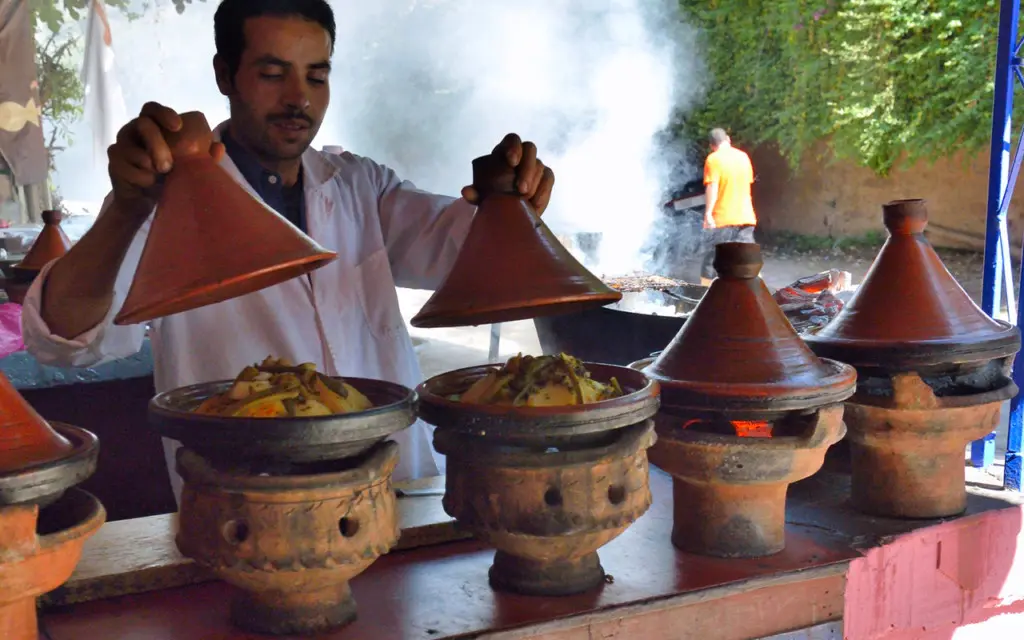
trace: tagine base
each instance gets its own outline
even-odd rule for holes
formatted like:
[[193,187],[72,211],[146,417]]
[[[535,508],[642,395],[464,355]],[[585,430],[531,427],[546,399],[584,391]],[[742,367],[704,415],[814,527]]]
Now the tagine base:
[[37,602],[35,597],[31,595],[14,602],[0,606],[0,636],[6,640],[38,640]]
[[673,519],[672,544],[684,552],[723,558],[754,558],[771,556],[785,549],[785,508],[788,483],[752,485],[725,485],[719,484],[699,485],[674,477],[673,488]]
[[1002,401],[970,407],[950,408],[926,411],[875,407],[848,402],[846,412],[851,452],[851,500],[855,508],[866,514],[883,517],[926,519],[950,517],[962,514],[967,506],[964,449],[972,441],[993,431],[1000,415]]
[[489,570],[489,583],[496,590],[531,596],[566,596],[587,592],[600,586],[605,581],[605,573],[596,551],[567,561],[541,562],[513,555],[500,550],[495,553],[494,563]]
[[106,519],[105,509],[93,495],[72,487],[42,515],[38,505],[0,506],[0,637],[4,640],[38,640],[36,597],[57,588],[69,578],[78,562],[84,542],[96,532]]
[[858,393],[846,403],[845,418],[848,425],[851,451],[851,493],[853,506],[867,515],[898,518],[929,519],[957,516],[964,512],[967,505],[964,451],[967,444],[997,429],[1003,401],[1017,393],[1016,385],[1004,375],[972,394],[963,389],[947,395],[939,395],[921,375],[913,371],[891,374],[886,381],[892,392],[883,396]]
[[[831,404],[818,409],[813,415],[797,416],[795,424],[801,435],[758,438],[713,434],[679,427],[689,421],[686,417],[662,413],[657,417],[658,441],[649,453],[651,462],[673,476],[673,545],[685,552],[718,558],[759,558],[777,554],[785,549],[785,510],[789,485],[814,475],[822,467],[826,451],[846,434],[842,404]],[[781,429],[787,418],[775,421],[775,429]]]
[[434,432],[436,449],[449,457],[443,509],[478,538],[497,549],[489,574],[490,585],[496,590],[534,596],[567,596],[599,588],[606,577],[596,551],[618,536],[650,507],[651,502],[646,451],[656,439],[651,420],[613,432],[614,440],[606,445],[566,451],[536,451],[528,447],[519,448],[439,429]]
[[260,593],[237,589],[231,603],[230,618],[233,625],[243,631],[267,635],[312,635],[348,625],[357,618],[357,608],[348,581],[319,591],[309,592],[286,592]]
[[176,544],[181,552],[236,588],[229,618],[241,630],[268,635],[317,634],[349,624],[356,618],[356,605],[348,583],[396,545],[399,534],[396,500],[390,477],[398,460],[398,444],[387,440],[357,459],[338,461],[342,471],[282,475],[250,475],[219,468],[189,449],[179,449],[177,463],[184,482]]

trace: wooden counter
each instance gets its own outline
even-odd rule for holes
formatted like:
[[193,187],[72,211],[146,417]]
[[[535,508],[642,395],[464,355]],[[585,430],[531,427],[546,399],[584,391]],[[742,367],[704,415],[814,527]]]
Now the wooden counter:
[[[758,638],[840,620],[843,616],[847,573],[850,563],[893,536],[935,525],[936,521],[895,521],[861,516],[847,509],[848,476],[824,473],[791,489],[786,550],[777,556],[755,560],[721,560],[679,553],[669,542],[672,523],[671,479],[652,467],[653,507],[634,526],[599,552],[610,581],[594,593],[564,598],[536,598],[497,593],[488,586],[487,573],[494,552],[474,541],[461,541],[392,552],[352,582],[360,617],[353,625],[321,637],[332,640],[396,640],[473,638],[563,640],[606,638],[629,640]],[[227,621],[231,587],[215,580],[46,610],[40,620],[47,640],[238,640],[258,637],[234,631]],[[402,511],[416,507],[444,519],[437,495],[400,500]],[[1007,503],[994,496],[972,494],[970,514],[1008,508]],[[82,566],[89,567],[88,549]],[[138,554],[127,547],[125,557]]]

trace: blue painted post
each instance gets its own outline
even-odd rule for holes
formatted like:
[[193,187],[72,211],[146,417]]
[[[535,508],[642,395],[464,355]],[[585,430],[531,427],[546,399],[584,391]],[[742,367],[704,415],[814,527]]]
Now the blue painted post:
[[[998,35],[994,98],[986,229],[986,239],[983,272],[983,290],[982,307],[985,312],[994,317],[999,309],[1002,299],[1003,256],[1000,245],[1000,231],[1005,228],[1005,213],[1000,217],[1002,200],[1006,192],[1009,154],[1011,142],[1011,120],[1014,88],[1013,61],[1016,51],[1020,0],[1001,0]],[[988,467],[994,462],[995,433],[973,443],[971,447],[971,463],[976,467]]]

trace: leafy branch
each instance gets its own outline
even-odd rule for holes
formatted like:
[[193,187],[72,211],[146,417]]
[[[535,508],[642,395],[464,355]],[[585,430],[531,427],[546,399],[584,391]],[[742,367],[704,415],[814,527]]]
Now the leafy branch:
[[[71,142],[70,126],[83,114],[84,98],[84,87],[80,79],[78,49],[84,42],[79,24],[88,17],[88,10],[92,0],[29,0],[31,27],[36,35],[36,55],[42,116],[51,129],[47,143],[49,167],[52,172],[56,154],[65,149]],[[132,0],[104,0],[108,11],[117,11],[132,21],[142,15],[131,11]],[[193,0],[174,0],[175,9],[180,15]],[[149,3],[143,3],[141,11],[150,10]]]

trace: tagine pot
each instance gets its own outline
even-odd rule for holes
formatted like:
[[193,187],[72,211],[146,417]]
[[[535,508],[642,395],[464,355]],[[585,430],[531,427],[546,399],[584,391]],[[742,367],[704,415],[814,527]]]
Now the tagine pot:
[[632,364],[662,385],[662,404],[656,420],[658,441],[650,451],[651,462],[673,476],[673,544],[686,552],[717,557],[749,558],[773,555],[785,548],[785,509],[788,486],[819,471],[827,450],[845,435],[842,402],[855,392],[856,372],[848,365],[817,357],[803,342],[759,276],[763,262],[759,246],[752,243],[723,243],[716,247],[714,266],[719,275],[674,339],[659,356]]
[[456,260],[446,278],[411,321],[413,327],[428,328],[492,324],[574,312],[600,307],[621,300],[622,294],[610,288],[578,262],[557,239],[516,187],[516,173],[504,157],[491,154],[473,160],[473,184],[480,198],[479,206]]
[[997,428],[1002,404],[1019,392],[1010,375],[1013,358],[1021,346],[1019,328],[988,316],[975,304],[946,268],[924,234],[929,217],[924,200],[899,200],[883,206],[883,223],[890,234],[857,292],[841,312],[817,334],[806,337],[809,345],[819,355],[839,359],[858,368],[858,392],[846,402],[851,458],[853,504],[869,515],[903,518],[942,518],[962,514],[967,507],[964,449],[971,441],[985,437]]
[[114,320],[115,324],[133,324],[194,309],[251,293],[308,273],[334,260],[337,255],[319,245],[282,216],[250,194],[218,164],[214,157],[213,135],[203,113],[190,112],[181,114],[182,126],[178,132],[165,133],[174,161],[172,170],[167,174],[135,276],[123,305]]

